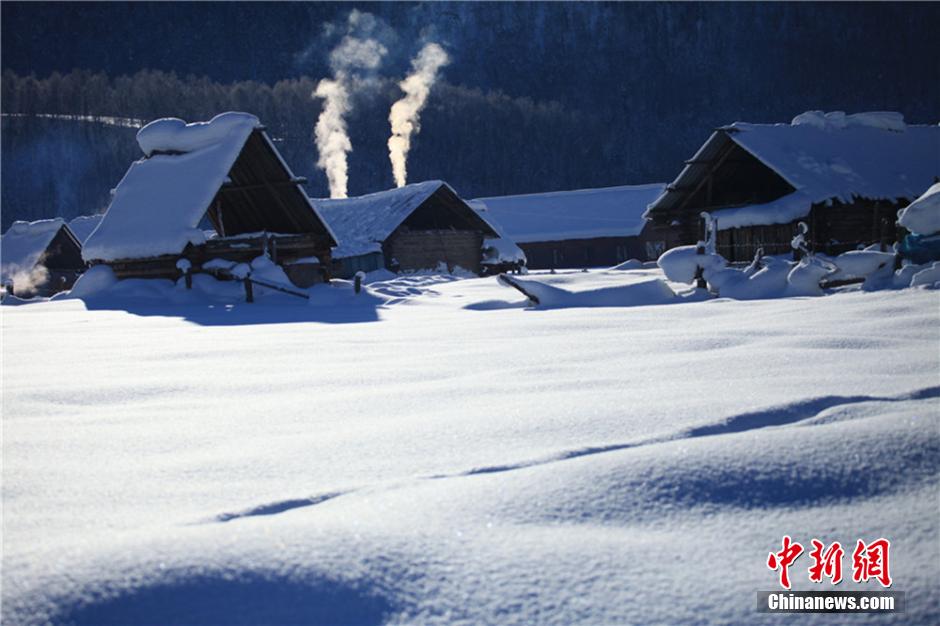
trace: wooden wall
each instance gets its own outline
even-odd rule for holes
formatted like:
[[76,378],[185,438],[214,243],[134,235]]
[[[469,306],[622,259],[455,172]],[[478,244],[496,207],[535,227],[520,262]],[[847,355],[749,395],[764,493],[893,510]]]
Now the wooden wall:
[[483,234],[479,231],[455,230],[414,230],[406,228],[399,228],[383,244],[387,266],[391,268],[396,267],[392,260],[397,261],[397,270],[412,270],[433,269],[444,263],[451,271],[456,267],[479,274],[481,269]]
[[609,237],[540,242],[518,243],[519,247],[526,253],[528,269],[549,269],[603,267],[609,267],[630,259],[647,260],[645,242],[639,237]]
[[733,262],[746,262],[752,260],[757,248],[763,247],[765,255],[786,255],[792,253],[791,242],[796,233],[799,221],[805,222],[809,228],[807,239],[811,250],[830,255],[837,255],[847,251],[879,243],[886,251],[896,240],[895,222],[898,209],[907,205],[906,201],[897,202],[879,201],[858,198],[851,204],[835,202],[830,206],[814,205],[806,218],[781,225],[771,225],[719,230],[717,245],[718,253]]

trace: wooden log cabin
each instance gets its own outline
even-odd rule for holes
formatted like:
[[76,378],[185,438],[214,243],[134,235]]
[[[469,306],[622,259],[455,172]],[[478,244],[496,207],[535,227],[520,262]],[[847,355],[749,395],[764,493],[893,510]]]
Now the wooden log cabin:
[[759,247],[768,255],[792,253],[790,243],[800,220],[809,226],[808,243],[811,250],[833,255],[874,244],[886,249],[897,240],[896,212],[929,187],[940,173],[940,127],[907,125],[898,113],[866,113],[846,116],[840,113],[806,112],[787,124],[762,124],[736,123],[716,129],[674,180],[652,204],[646,214],[657,226],[674,228],[679,244],[693,244],[704,237],[701,213],[708,212],[718,221],[717,251],[731,262],[749,262]]
[[397,272],[444,269],[451,272],[460,269],[479,274],[483,257],[484,240],[498,236],[497,232],[459,197],[447,183],[435,180],[411,184],[399,188],[352,198],[313,200],[341,243],[334,251],[334,272],[337,276],[349,278],[359,271],[373,271],[382,268]]
[[50,296],[58,292],[70,289],[79,275],[83,272],[86,266],[82,258],[82,245],[62,218],[30,222],[20,221],[14,222],[0,240],[0,274],[8,293],[21,297]]
[[654,260],[669,247],[676,245],[674,231],[648,223],[644,216],[647,206],[663,192],[664,184],[638,185],[481,198],[471,201],[471,205],[489,220],[499,225],[501,230],[524,251],[529,269],[582,268],[615,265],[630,259]]
[[86,240],[82,256],[91,264],[108,264],[119,278],[159,278],[174,279],[204,271],[225,278],[219,271],[220,262],[245,263],[265,254],[281,267],[296,286],[305,287],[330,278],[331,248],[337,241],[303,189],[304,179],[295,177],[255,115],[229,112],[216,117],[208,123],[186,124],[180,120],[166,119],[150,123],[138,132],[138,142],[146,157],[134,163],[114,191],[112,201],[96,230]]

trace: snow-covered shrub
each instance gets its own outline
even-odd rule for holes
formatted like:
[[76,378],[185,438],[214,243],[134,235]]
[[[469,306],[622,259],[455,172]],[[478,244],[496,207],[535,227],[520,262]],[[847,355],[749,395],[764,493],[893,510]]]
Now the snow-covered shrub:
[[794,296],[815,296],[824,294],[819,282],[834,272],[836,267],[829,263],[812,255],[807,255],[793,267],[787,275],[788,286],[787,295]]
[[672,248],[659,257],[657,263],[668,279],[676,282],[691,283],[695,278],[700,267],[704,272],[716,271],[725,267],[727,263],[724,258],[716,253],[698,254],[698,246],[689,246]]
[[899,212],[898,222],[905,228],[912,232],[924,235],[940,232],[940,183],[935,183],[926,192],[905,208]]

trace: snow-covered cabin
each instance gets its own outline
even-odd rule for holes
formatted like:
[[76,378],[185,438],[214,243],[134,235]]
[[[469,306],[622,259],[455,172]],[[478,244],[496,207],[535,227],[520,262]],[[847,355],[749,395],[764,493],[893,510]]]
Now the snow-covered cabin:
[[383,268],[395,271],[413,271],[446,267],[450,272],[458,268],[480,274],[484,239],[498,237],[497,232],[459,197],[447,183],[436,180],[407,185],[394,189],[346,199],[318,199],[313,201],[341,242],[332,253],[335,260],[334,272],[341,277],[350,277],[358,271],[371,271]]
[[648,227],[644,214],[648,205],[662,193],[666,184],[640,185],[481,198],[471,201],[471,205],[499,228],[524,251],[528,267],[533,269],[574,268],[615,265],[629,259],[654,260],[672,243],[666,239],[672,235],[668,228],[657,229]]
[[[177,278],[187,271],[203,272],[203,265],[217,259],[241,263],[265,254],[284,268],[291,280],[302,287],[329,277],[331,248],[337,241],[302,187],[305,180],[294,176],[256,116],[229,111],[203,123],[188,124],[176,118],[159,119],[141,128],[136,137],[145,157],[133,163],[114,191],[105,216],[84,243],[83,256],[90,263],[108,263],[119,278],[134,277]],[[220,265],[214,262],[205,271]]]
[[0,240],[0,279],[10,293],[22,297],[48,296],[60,291],[70,289],[78,276],[86,269],[81,252],[81,244],[62,218],[30,222],[20,221],[14,222]]
[[740,122],[717,128],[645,214],[656,224],[676,228],[681,243],[692,244],[703,236],[700,214],[706,211],[718,220],[717,251],[731,261],[749,261],[760,246],[766,254],[785,254],[791,252],[790,243],[800,220],[809,226],[808,243],[813,250],[834,254],[876,243],[887,246],[896,240],[896,212],[926,190],[940,175],[940,126],[906,125],[901,114],[889,112],[850,114],[813,111],[799,115],[789,124],[753,124]]

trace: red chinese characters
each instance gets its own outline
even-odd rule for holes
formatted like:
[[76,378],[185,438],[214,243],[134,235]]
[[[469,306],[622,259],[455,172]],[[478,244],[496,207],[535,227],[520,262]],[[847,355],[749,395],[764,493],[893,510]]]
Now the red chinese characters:
[[787,589],[791,588],[788,570],[789,566],[803,553],[803,546],[796,542],[791,542],[791,538],[787,535],[784,535],[782,543],[782,551],[775,553],[770,553],[767,560],[767,567],[773,570],[780,569],[780,582],[781,586]]
[[816,583],[821,583],[824,576],[830,578],[832,584],[836,585],[842,581],[842,560],[844,551],[839,541],[835,542],[823,551],[825,544],[814,537],[811,541],[814,549],[808,554],[813,560],[813,565],[808,568],[809,580]]
[[876,579],[883,587],[890,587],[892,583],[889,570],[889,558],[890,540],[880,538],[867,544],[860,539],[858,541],[852,557],[853,561],[853,581],[858,582],[864,582],[872,578]]
[[[892,586],[889,564],[890,541],[883,537],[866,544],[862,539],[858,540],[852,555],[852,580],[857,583],[863,583],[875,578],[884,588]],[[828,546],[822,541],[814,537],[811,541],[812,550],[808,553],[813,562],[807,570],[810,582],[822,583],[825,578],[829,579],[832,585],[838,585],[843,579],[843,558],[846,554],[840,542],[837,541]],[[791,589],[789,567],[804,553],[804,548],[799,542],[793,541],[789,535],[784,535],[782,541],[782,550],[769,553],[767,560],[768,569],[779,571],[779,584],[786,589]]]

